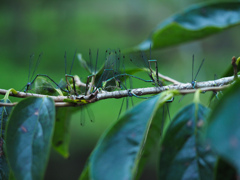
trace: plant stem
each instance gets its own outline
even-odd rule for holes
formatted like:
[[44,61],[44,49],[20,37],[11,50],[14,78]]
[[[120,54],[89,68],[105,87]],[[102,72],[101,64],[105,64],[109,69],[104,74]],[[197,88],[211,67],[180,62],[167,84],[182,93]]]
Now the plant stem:
[[[132,92],[138,96],[147,95],[157,94],[168,90],[174,90],[172,89],[178,90],[181,95],[187,94],[194,93],[199,89],[201,89],[201,91],[220,91],[228,87],[231,82],[234,81],[234,76],[230,76],[232,77],[227,77],[212,81],[197,82],[195,87],[197,88],[193,90],[191,83],[182,83],[165,86],[159,87],[154,87],[140,88],[132,89],[131,92]],[[87,103],[92,103],[100,100],[112,98],[121,98],[129,96],[129,90],[122,90],[120,91],[112,91],[114,92],[100,91],[102,92],[97,91],[92,94],[86,95],[87,96],[81,95],[77,96],[71,95],[73,96],[47,96],[53,99],[56,103],[56,106],[62,106],[60,107],[71,106],[79,106],[83,105],[80,103],[73,103],[64,102],[68,99],[72,99],[79,100],[79,102],[86,99]],[[10,92],[9,95],[12,96],[21,98],[32,97],[30,96],[37,97],[45,97],[45,95],[36,94],[28,93],[21,92],[15,93]],[[0,103],[0,106],[12,106],[16,105],[16,103]],[[6,95],[4,94],[6,94],[8,90],[2,89],[0,89],[0,94]]]

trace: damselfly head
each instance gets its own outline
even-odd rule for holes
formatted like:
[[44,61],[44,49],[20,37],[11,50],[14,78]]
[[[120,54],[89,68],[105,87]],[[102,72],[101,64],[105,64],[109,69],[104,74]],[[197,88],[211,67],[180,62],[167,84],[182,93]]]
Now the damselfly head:
[[195,88],[196,82],[197,81],[192,81],[191,84],[193,88]]
[[26,91],[27,91],[31,89],[31,82],[28,82],[26,86],[25,92]]

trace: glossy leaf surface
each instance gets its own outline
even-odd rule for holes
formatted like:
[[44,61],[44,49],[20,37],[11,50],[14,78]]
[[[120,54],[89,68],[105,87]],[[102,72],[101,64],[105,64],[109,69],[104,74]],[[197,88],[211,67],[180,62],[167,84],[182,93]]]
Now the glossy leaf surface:
[[[158,132],[156,137],[149,133],[156,133],[156,131],[148,131],[151,125],[155,114],[158,108],[162,106],[166,100],[162,99],[161,95],[154,97],[139,104],[129,111],[105,133],[99,141],[89,160],[89,173],[90,179],[130,179],[134,179],[137,174],[139,162],[140,161],[144,151],[148,151],[148,146],[150,147],[151,144],[150,141],[156,141],[160,136],[160,132]],[[159,121],[159,127],[156,129],[161,129],[161,117],[155,119],[153,120]]]
[[17,104],[12,112],[7,125],[6,134],[6,149],[9,163],[14,176],[17,179],[32,179],[37,180],[43,179],[44,175],[47,165],[51,144],[54,127],[55,117],[55,108],[53,100],[47,97],[43,98],[30,97],[23,100]]
[[207,136],[206,138],[215,150],[217,151],[218,155],[234,166],[237,170],[239,174],[240,170],[240,150],[239,152],[240,146],[240,118],[239,114],[240,100],[240,81],[238,81],[225,92],[223,96],[219,102],[215,107],[212,112],[209,118],[209,124],[206,132]]
[[[164,131],[165,126],[167,125],[166,118],[168,116],[167,112],[168,114],[167,104],[164,104],[163,107],[157,109],[151,124],[149,130],[144,147],[142,155],[139,161],[138,169],[137,174],[137,178],[135,179],[140,179],[142,172],[144,169],[147,162],[147,161],[151,155],[153,156],[158,156],[156,153],[156,150],[159,149],[159,143]],[[156,162],[154,163],[157,163],[157,159],[156,157]],[[152,153],[154,153],[156,154],[152,155]]]
[[57,108],[56,111],[56,119],[54,132],[53,139],[53,145],[54,149],[58,152],[64,157],[66,158],[69,157],[69,151],[70,133],[70,122],[71,108],[67,107],[62,107],[64,108]]
[[[5,132],[6,124],[8,120],[10,114],[12,110],[12,107],[8,106],[0,106],[0,124],[1,128],[0,139],[0,179],[8,179],[9,173],[9,169],[6,157],[6,154],[4,149],[5,143]],[[4,99],[0,100],[1,103],[11,103],[11,101],[7,99]]]
[[51,81],[44,77],[39,77],[41,76],[37,77],[32,86],[31,85],[31,90],[29,91],[39,94],[50,95],[54,96],[58,96],[59,94],[57,90],[53,84],[52,83]]
[[201,143],[201,135],[203,130],[203,126],[206,122],[206,116],[209,110],[205,107],[199,104],[192,103],[181,110],[174,118],[166,131],[165,135],[162,140],[161,145],[160,157],[159,166],[159,173],[160,179],[169,180],[187,179],[196,180],[202,179],[207,180],[212,180],[214,175],[213,170],[214,170],[215,156],[212,152],[209,145]]
[[196,5],[192,6],[184,11],[176,14],[170,17],[160,24],[153,30],[148,39],[143,42],[139,45],[132,49],[135,50],[145,50],[149,49],[151,43],[153,49],[167,47],[190,41],[191,41],[206,37],[210,35],[215,34],[224,30],[231,27],[238,25],[240,22],[240,2],[221,2],[217,3]]

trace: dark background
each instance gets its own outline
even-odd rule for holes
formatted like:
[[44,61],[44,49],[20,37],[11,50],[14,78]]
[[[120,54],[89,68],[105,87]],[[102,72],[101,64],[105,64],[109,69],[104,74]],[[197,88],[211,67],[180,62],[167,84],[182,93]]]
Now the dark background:
[[[88,50],[91,48],[95,58],[97,48],[100,48],[100,59],[104,61],[104,51],[108,48],[118,48],[125,49],[136,45],[148,37],[152,29],[156,27],[161,21],[193,4],[201,2],[211,2],[209,1],[186,0],[182,1],[174,0],[163,1],[151,0],[147,1],[141,0],[128,0],[114,1],[106,0],[98,1],[94,0],[68,1],[35,1],[33,2],[21,0],[17,2],[9,1],[1,2],[0,11],[0,88],[5,89],[14,88],[19,91],[27,83],[29,60],[29,55],[35,53],[36,58],[40,52],[44,52],[37,73],[47,74],[58,82],[64,77],[64,52],[67,51],[69,64],[76,48],[78,53],[82,53],[84,58],[88,60]],[[201,40],[170,48],[153,51],[154,58],[158,60],[159,68],[160,72],[182,82],[191,82],[192,53],[196,58],[196,70],[204,57],[205,63],[198,77],[198,81],[212,80],[216,73],[219,78],[230,64],[233,55],[238,56],[240,39],[239,35],[240,27],[235,27],[218,34]],[[80,112],[73,114],[71,122],[71,130],[70,159],[64,159],[53,150],[51,156],[45,179],[49,180],[54,179],[62,180],[67,179],[77,179],[80,175],[86,161],[103,131],[113,123],[117,118],[121,103],[121,99],[113,99],[94,103],[91,107],[96,120],[93,124],[87,119],[84,127],[80,126]],[[182,107],[190,102],[194,96],[190,95],[183,98],[182,102],[178,102],[181,97],[177,97],[171,106],[170,110],[171,118]],[[157,155],[153,153],[152,157],[148,164],[147,168],[142,179],[151,179],[155,178],[153,163]],[[88,75],[80,66],[76,59],[72,74],[76,74],[83,79]],[[207,104],[210,93],[201,96],[202,103]],[[20,100],[16,98],[10,98],[13,102]],[[134,99],[135,104],[140,100]],[[139,86],[138,81],[134,85]],[[145,75],[138,74],[140,77]]]

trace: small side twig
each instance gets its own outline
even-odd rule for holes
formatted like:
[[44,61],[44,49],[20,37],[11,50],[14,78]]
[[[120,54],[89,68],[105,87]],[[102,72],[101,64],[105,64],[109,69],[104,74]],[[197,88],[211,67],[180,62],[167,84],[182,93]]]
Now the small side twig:
[[179,84],[182,83],[178,81],[169,77],[164,75],[160,73],[158,73],[158,76],[163,79],[169,82],[172,82],[174,84]]
[[76,86],[81,87],[86,87],[86,84],[81,81],[79,77],[80,76],[75,75],[74,77]]

